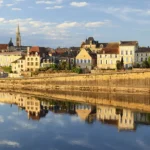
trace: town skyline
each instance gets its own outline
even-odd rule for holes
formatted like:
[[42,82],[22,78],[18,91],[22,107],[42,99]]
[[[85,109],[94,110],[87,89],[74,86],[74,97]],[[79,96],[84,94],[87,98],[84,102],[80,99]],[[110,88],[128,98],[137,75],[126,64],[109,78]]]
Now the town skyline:
[[96,0],[91,1],[87,0],[80,1],[66,0],[50,0],[52,1],[36,0],[31,1],[27,0],[12,0],[8,2],[0,0],[0,8],[1,12],[0,19],[0,39],[1,43],[7,43],[11,36],[14,43],[16,34],[15,36],[16,27],[19,23],[20,27],[20,31],[22,36],[22,45],[29,45],[33,46],[36,45],[50,47],[55,48],[59,46],[61,47],[80,46],[81,42],[87,38],[92,36],[97,40],[101,42],[113,42],[127,40],[135,40],[140,42],[140,46],[149,46],[149,28],[150,8],[149,10],[150,3],[148,0],[144,0],[142,4],[139,0],[133,1],[125,1],[112,0],[108,2],[104,2],[103,0],[96,1]]

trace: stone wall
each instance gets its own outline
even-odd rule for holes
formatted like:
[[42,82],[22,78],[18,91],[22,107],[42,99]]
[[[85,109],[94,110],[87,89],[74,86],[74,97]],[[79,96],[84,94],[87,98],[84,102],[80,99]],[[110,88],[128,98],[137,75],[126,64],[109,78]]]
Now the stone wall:
[[57,89],[64,90],[77,90],[82,91],[80,90],[87,91],[98,91],[119,92],[128,92],[132,93],[137,92],[141,92],[150,93],[150,72],[142,72],[140,73],[125,73],[111,74],[95,75],[91,74],[87,75],[74,75],[70,76],[70,75],[55,77],[56,76],[46,77],[33,78],[13,79],[0,79],[0,88],[5,89],[12,89],[17,90],[15,89],[34,90],[40,90],[47,91],[52,89],[57,90]]

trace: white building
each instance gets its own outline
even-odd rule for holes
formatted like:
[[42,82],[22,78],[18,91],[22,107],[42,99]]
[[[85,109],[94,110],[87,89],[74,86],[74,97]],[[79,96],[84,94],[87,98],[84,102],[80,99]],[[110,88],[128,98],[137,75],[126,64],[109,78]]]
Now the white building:
[[137,51],[135,53],[135,60],[136,64],[140,64],[141,65],[143,61],[148,60],[148,59],[150,56],[150,47],[139,47]]
[[121,41],[119,47],[120,54],[120,58],[124,57],[123,58],[124,62],[124,67],[126,68],[133,67],[133,66],[135,63],[135,53],[138,49],[138,42],[136,41]]

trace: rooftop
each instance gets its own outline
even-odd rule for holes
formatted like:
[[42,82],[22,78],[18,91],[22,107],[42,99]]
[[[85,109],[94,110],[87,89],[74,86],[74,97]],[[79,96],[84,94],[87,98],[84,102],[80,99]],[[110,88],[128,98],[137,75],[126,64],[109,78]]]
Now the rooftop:
[[138,41],[120,41],[120,46],[134,46],[138,45]]

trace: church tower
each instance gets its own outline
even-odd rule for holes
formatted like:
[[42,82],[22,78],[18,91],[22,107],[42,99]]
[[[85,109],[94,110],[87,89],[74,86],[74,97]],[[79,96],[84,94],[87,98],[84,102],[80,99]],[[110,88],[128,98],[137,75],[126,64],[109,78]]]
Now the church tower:
[[16,46],[20,47],[21,45],[21,37],[20,32],[19,23],[17,28],[16,35]]

